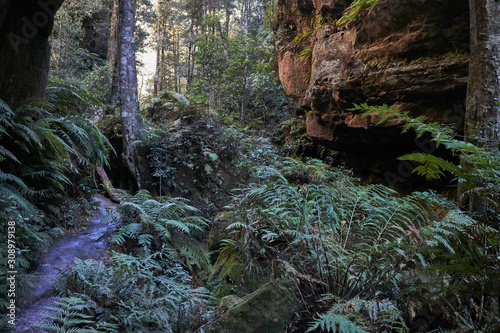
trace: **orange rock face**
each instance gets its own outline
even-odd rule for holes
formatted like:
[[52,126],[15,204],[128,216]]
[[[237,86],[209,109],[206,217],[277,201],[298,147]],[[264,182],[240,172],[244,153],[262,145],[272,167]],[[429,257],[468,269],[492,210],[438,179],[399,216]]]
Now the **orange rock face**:
[[[450,111],[462,108],[465,98],[467,84],[469,39],[468,18],[468,0],[383,0],[370,12],[362,11],[355,20],[344,26],[336,26],[336,22],[351,2],[347,0],[279,0],[279,16],[281,36],[281,45],[278,59],[279,77],[292,97],[308,112],[307,130],[310,137],[331,142],[333,147],[348,147],[374,145],[387,142],[382,129],[373,130],[377,121],[371,117],[363,118],[349,110],[354,103],[396,106],[415,115],[425,114],[430,120],[447,122],[460,120],[460,116],[450,117]],[[399,125],[393,122],[382,125],[389,129]],[[354,130],[355,135],[350,135],[349,130]]]

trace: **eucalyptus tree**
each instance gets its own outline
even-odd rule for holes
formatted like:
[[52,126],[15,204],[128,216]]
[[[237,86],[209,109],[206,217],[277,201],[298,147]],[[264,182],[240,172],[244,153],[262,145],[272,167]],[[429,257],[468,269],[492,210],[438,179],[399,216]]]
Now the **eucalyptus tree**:
[[123,132],[123,145],[122,160],[130,176],[129,189],[144,189],[149,187],[151,179],[147,159],[141,148],[142,137],[144,125],[140,111],[138,96],[137,76],[134,33],[135,25],[135,0],[120,0],[119,46],[120,54],[119,63],[120,69],[119,73],[120,81],[120,107]]
[[189,29],[188,17],[185,12],[181,1],[159,1],[156,7],[156,20],[155,24],[156,36],[155,44],[156,52],[156,65],[153,91],[155,95],[164,90],[170,89],[180,93],[183,85],[183,79],[187,78],[188,58],[186,55],[187,48],[184,46],[188,44],[186,33],[182,33]]
[[[490,149],[498,149],[500,142],[500,111],[499,107],[500,97],[500,20],[500,2],[487,0],[470,0],[470,59],[465,121],[466,121],[465,140]],[[479,196],[471,191],[463,192],[459,199],[472,210],[483,214],[487,214],[487,205],[480,195],[488,195],[488,185],[486,183]],[[462,163],[465,170],[472,167],[466,163]]]
[[112,0],[86,0],[82,1],[72,0],[66,0],[56,15],[54,27],[50,40],[51,46],[51,74],[56,75],[61,78],[68,81],[75,81],[84,78],[96,65],[100,66],[104,65],[108,46],[108,35],[110,28],[110,17],[112,10]]

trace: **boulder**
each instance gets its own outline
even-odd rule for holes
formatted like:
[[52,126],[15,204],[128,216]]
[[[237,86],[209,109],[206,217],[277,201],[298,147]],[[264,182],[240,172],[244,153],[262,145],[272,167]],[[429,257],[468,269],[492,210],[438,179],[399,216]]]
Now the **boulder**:
[[299,309],[299,303],[291,287],[286,283],[269,282],[245,298],[244,300],[230,308],[222,315],[211,323],[208,328],[204,328],[204,332],[231,333],[280,333],[284,332],[288,323],[292,318],[294,313]]

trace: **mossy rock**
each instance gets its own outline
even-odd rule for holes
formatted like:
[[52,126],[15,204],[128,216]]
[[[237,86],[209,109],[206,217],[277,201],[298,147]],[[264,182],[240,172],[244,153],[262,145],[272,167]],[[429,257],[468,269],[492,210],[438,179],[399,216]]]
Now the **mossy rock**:
[[208,247],[210,251],[215,251],[219,250],[222,246],[222,240],[228,238],[226,229],[230,223],[220,214],[215,217],[215,218],[210,231],[208,241]]
[[248,296],[242,301],[226,311],[222,316],[212,322],[205,332],[229,333],[281,333],[285,331],[287,325],[299,307],[299,303],[291,288],[286,286],[286,283],[269,282]]
[[241,298],[236,295],[229,295],[222,298],[218,308],[222,310],[226,310],[231,308],[235,306],[243,301]]

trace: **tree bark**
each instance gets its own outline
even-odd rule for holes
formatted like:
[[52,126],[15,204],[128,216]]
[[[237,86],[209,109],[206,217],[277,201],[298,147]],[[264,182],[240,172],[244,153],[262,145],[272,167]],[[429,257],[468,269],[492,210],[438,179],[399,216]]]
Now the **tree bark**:
[[[498,146],[500,135],[498,128],[500,121],[499,105],[500,95],[500,2],[496,0],[470,0],[470,53],[469,74],[466,104],[465,127],[465,140],[480,146],[489,148]],[[459,201],[462,207],[483,215],[487,213],[487,203],[478,195],[468,194],[464,188],[459,188]],[[465,171],[471,170],[472,166],[462,161],[462,166]]]
[[161,40],[161,46],[160,55],[161,53],[160,60],[159,81],[159,90],[160,94],[164,89],[165,77],[165,39],[166,25],[166,21],[164,18],[161,22],[162,27]]
[[260,0],[257,0],[257,10],[259,22],[260,24],[264,24],[264,9],[263,5]]
[[108,42],[108,46],[107,63],[109,68],[112,72],[111,90],[108,102],[114,105],[118,104],[119,96],[119,64],[118,57],[119,49],[118,51],[119,41],[119,0],[113,0],[113,8],[111,18],[110,30]]
[[156,56],[156,65],[154,83],[154,96],[158,95],[159,80],[160,70],[160,43],[163,43],[163,40],[161,38],[161,20],[162,16],[161,11],[161,7],[158,11],[157,26],[157,35]]
[[[466,107],[466,141],[477,141],[473,138],[477,136],[485,146],[496,146],[499,142],[499,131],[487,124],[500,124],[500,113],[498,109],[500,98],[500,2],[496,0],[470,0],[471,49],[470,56],[469,73]],[[477,126],[480,131],[475,130]]]
[[30,97],[44,97],[48,78],[50,55],[50,46],[48,40],[53,28],[55,14],[62,4],[64,0],[27,0],[21,1],[5,0],[0,2],[0,98],[12,107]]
[[191,19],[189,31],[190,36],[189,39],[188,47],[187,68],[187,89],[189,90],[192,81],[191,60],[193,49],[193,39],[194,23],[194,19]]
[[151,177],[148,163],[141,147],[142,143],[144,126],[140,111],[138,96],[137,77],[135,53],[134,31],[135,19],[135,7],[134,0],[120,0],[120,27],[119,31],[120,51],[120,101],[123,132],[123,146],[122,159],[125,166],[133,180],[130,190],[145,189],[149,189],[151,184]]
[[247,96],[247,92],[249,83],[248,72],[248,67],[247,69],[249,57],[247,49],[248,47],[249,21],[249,0],[244,0],[244,15],[245,49],[245,54],[244,77],[244,84],[242,96],[241,101],[240,115],[239,119],[241,123],[245,123],[246,112]]

